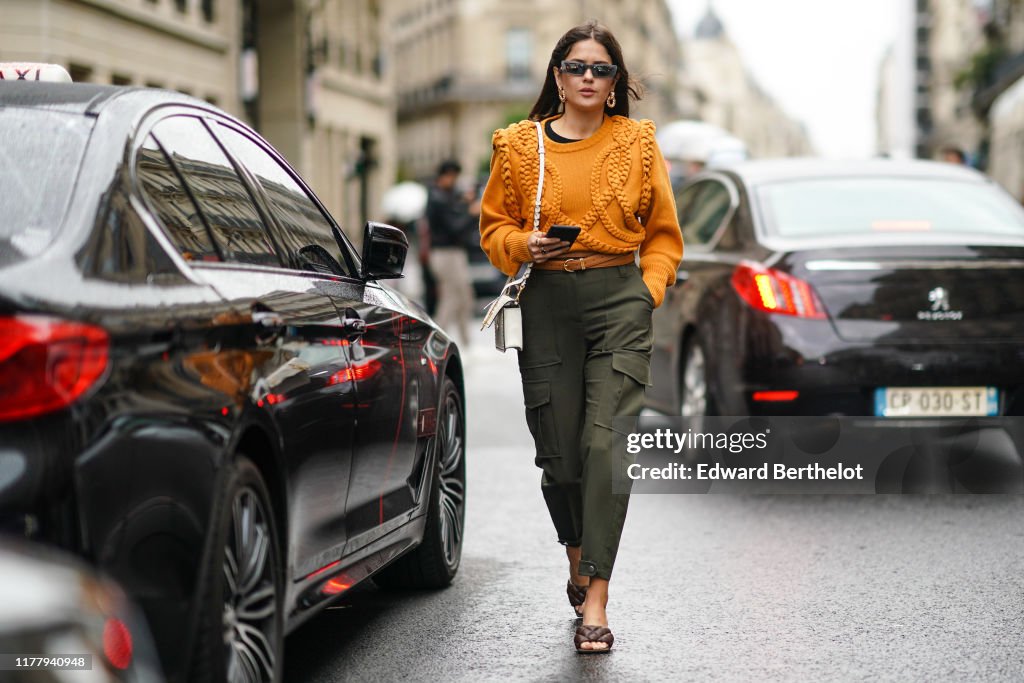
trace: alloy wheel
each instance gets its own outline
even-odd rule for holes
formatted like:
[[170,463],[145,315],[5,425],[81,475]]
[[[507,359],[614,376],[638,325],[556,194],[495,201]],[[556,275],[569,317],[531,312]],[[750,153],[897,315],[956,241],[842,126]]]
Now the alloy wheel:
[[681,396],[680,415],[685,416],[703,416],[707,414],[708,401],[705,357],[699,344],[694,340],[689,343],[686,357],[681,386]]
[[272,643],[277,641],[276,603],[277,580],[267,511],[261,499],[253,489],[245,487],[238,491],[232,504],[231,525],[224,551],[223,575],[224,585],[223,621],[227,668],[227,680],[233,683],[260,683],[273,680],[277,654]]
[[445,562],[449,569],[455,568],[460,561],[463,536],[465,493],[465,468],[464,463],[465,441],[463,431],[464,427],[458,395],[454,392],[448,392],[445,397],[442,417],[439,422],[436,440],[438,451],[439,485],[440,527],[443,553]]

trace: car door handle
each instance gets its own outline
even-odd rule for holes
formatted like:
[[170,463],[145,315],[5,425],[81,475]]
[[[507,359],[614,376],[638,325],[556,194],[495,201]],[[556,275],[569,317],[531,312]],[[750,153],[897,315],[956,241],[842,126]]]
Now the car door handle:
[[346,332],[348,337],[355,337],[363,335],[366,330],[366,322],[360,318],[356,317],[350,317],[346,316],[342,318],[341,323],[342,329]]

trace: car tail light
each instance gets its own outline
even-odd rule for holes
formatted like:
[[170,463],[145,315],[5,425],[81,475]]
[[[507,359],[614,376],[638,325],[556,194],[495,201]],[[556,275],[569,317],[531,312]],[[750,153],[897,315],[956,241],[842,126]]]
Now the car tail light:
[[786,273],[751,262],[743,262],[734,269],[731,281],[734,288],[744,301],[757,310],[766,312],[799,317],[822,319],[826,317],[823,306],[811,287],[807,282]]
[[788,402],[796,400],[799,396],[799,392],[794,390],[779,390],[775,391],[755,391],[752,395],[753,400],[759,402]]
[[23,419],[43,414],[66,407],[79,398],[102,377],[108,364],[109,337],[103,329],[90,325],[37,316],[0,317],[0,421]]
[[103,651],[106,658],[113,667],[120,670],[126,670],[131,662],[133,654],[133,644],[130,631],[123,621],[114,617],[109,617],[106,621],[103,632]]

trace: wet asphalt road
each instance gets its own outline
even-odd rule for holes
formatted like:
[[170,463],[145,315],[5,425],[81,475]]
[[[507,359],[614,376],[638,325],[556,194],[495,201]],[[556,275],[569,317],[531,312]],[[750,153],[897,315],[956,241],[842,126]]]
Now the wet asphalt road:
[[1022,680],[1024,670],[1024,496],[834,496],[633,495],[611,589],[609,617],[617,641],[611,654],[580,656],[571,648],[575,623],[564,593],[567,566],[546,514],[524,419],[514,353],[499,355],[483,335],[467,355],[469,432],[467,527],[462,566],[451,588],[437,592],[395,594],[365,584],[292,634],[286,641],[286,682],[430,680],[592,680],[849,681]]

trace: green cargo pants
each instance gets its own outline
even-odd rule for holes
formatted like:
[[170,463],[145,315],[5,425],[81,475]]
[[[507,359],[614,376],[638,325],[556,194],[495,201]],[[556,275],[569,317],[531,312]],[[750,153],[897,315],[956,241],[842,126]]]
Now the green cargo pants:
[[651,324],[653,301],[637,267],[633,264],[573,272],[533,270],[520,302],[523,311],[524,347],[519,356],[527,421],[536,445],[536,463],[542,470],[542,491],[561,544],[582,547],[579,574],[610,579],[627,508],[629,495],[612,493],[613,467],[624,460],[613,457],[613,417],[640,413],[645,389],[650,382]]

